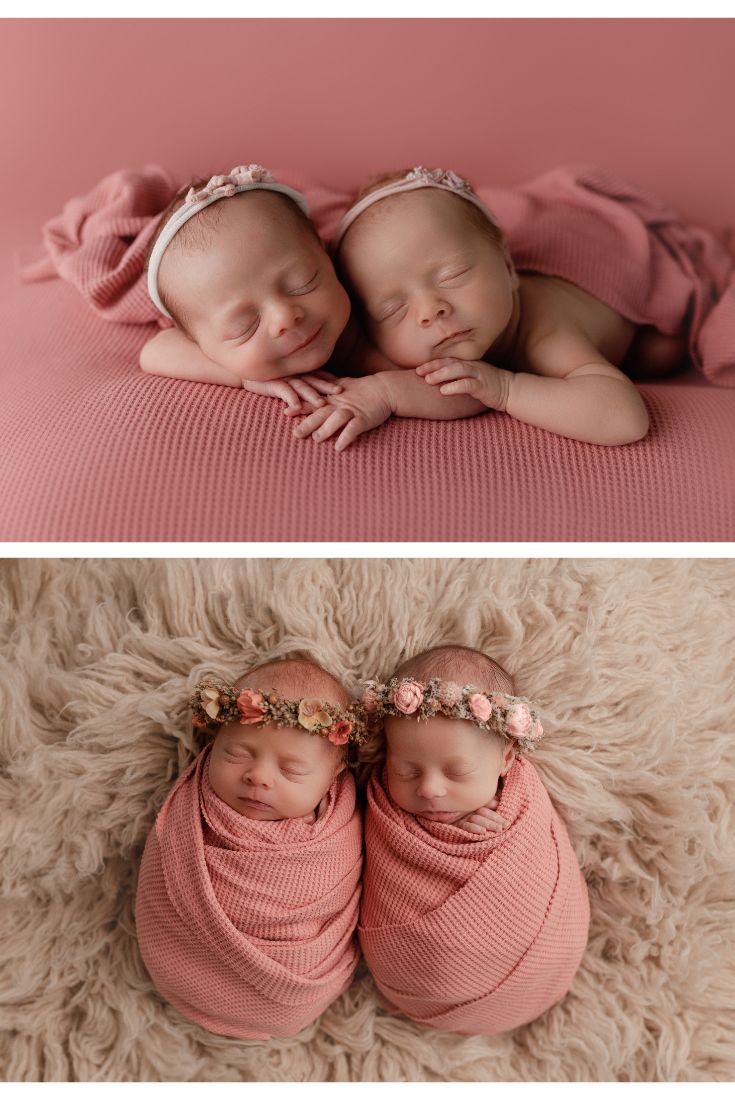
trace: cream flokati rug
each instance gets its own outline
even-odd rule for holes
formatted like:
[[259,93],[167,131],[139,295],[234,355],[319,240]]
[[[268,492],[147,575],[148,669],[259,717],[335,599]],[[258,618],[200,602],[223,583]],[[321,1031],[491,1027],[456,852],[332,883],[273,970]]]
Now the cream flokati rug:
[[[465,1081],[506,1080],[726,1080],[735,1077],[735,566],[730,560],[131,560],[0,561],[1,692],[0,857],[2,916],[0,991],[0,1065],[7,1080]],[[448,640],[485,649],[515,674],[518,690],[540,704],[548,736],[534,757],[541,776],[565,818],[589,886],[592,912],[589,947],[569,995],[541,1019],[512,1033],[489,1039],[437,1033],[384,1012],[363,964],[349,992],[297,1038],[261,1044],[217,1037],[186,1021],[155,993],[138,955],[133,908],[137,869],[147,833],[172,781],[196,753],[185,705],[198,674],[213,669],[235,676],[264,658],[302,647],[354,687],[359,677],[388,674],[401,657]]]

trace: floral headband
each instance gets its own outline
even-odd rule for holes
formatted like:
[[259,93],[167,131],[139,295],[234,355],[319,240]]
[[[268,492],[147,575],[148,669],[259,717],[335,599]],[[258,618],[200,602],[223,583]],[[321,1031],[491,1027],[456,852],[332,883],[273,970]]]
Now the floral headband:
[[196,191],[192,186],[188,191],[183,205],[174,211],[155,243],[148,261],[148,289],[150,297],[160,312],[170,319],[171,315],[162,302],[158,290],[158,272],[163,254],[175,235],[188,220],[211,203],[247,190],[269,190],[285,194],[297,204],[305,214],[310,214],[307,202],[302,194],[287,186],[279,183],[267,169],[259,165],[241,165],[233,168],[229,174],[212,176],[206,185]]
[[379,721],[385,715],[401,717],[414,715],[417,719],[428,719],[438,714],[453,718],[467,720],[484,730],[491,730],[510,738],[525,752],[533,751],[544,736],[538,712],[526,698],[497,692],[487,693],[469,685],[462,685],[433,678],[426,682],[394,677],[385,684],[374,680],[367,681],[362,697],[362,703],[369,721]]
[[271,723],[279,727],[302,728],[311,733],[323,736],[337,746],[349,742],[360,744],[365,740],[367,732],[364,711],[359,702],[353,702],[347,709],[313,698],[293,700],[283,698],[273,689],[269,694],[252,688],[238,689],[211,677],[199,682],[189,702],[193,715],[192,723],[198,728],[215,728],[231,722],[261,726]]
[[333,243],[335,252],[347,230],[360,215],[373,204],[390,195],[406,191],[429,187],[438,188],[458,195],[480,209],[493,225],[498,225],[496,218],[489,209],[474,192],[469,182],[451,171],[439,168],[430,170],[417,165],[401,179],[388,184],[371,192],[353,205],[346,213],[339,224]]

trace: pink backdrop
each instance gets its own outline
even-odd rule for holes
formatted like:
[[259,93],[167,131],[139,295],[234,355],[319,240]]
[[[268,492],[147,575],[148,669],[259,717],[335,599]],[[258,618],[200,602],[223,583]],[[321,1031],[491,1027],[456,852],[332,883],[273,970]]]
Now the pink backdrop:
[[661,194],[688,216],[716,227],[735,221],[735,144],[730,139],[735,91],[735,20],[528,20],[164,20],[3,20],[0,37],[0,145],[6,170],[0,176],[7,248],[60,208],[63,201],[114,169],[160,161],[177,175],[224,170],[244,160],[291,166],[349,188],[368,173],[411,163],[445,164],[480,181],[506,183],[562,162],[585,161],[605,167]]

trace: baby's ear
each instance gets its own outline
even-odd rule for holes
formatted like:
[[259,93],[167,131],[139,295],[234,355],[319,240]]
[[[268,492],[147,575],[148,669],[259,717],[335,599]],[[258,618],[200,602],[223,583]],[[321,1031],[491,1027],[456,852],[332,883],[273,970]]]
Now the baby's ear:
[[503,753],[503,767],[501,771],[501,776],[505,776],[511,767],[516,757],[516,752],[515,745],[509,741],[504,748]]
[[512,289],[517,290],[519,286],[519,277],[517,272],[507,245],[504,241],[503,248],[503,253],[506,266],[510,278]]

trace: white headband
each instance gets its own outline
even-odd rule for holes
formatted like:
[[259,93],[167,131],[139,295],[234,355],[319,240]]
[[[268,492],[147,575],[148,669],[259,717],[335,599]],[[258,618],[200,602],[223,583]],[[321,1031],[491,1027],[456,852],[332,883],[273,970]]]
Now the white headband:
[[148,263],[148,293],[159,311],[167,317],[172,317],[161,300],[158,290],[158,272],[163,254],[174,236],[188,220],[211,203],[244,191],[260,189],[282,193],[292,199],[308,217],[309,212],[308,203],[302,194],[287,186],[279,183],[262,165],[248,165],[234,167],[229,174],[213,176],[200,190],[190,188],[183,205],[171,215],[152,249]]
[[336,251],[347,230],[364,211],[373,204],[390,195],[419,188],[434,187],[457,195],[479,208],[493,225],[498,226],[497,220],[487,206],[476,196],[468,182],[450,170],[438,169],[429,170],[417,165],[402,179],[386,185],[371,192],[352,206],[343,217],[338,227],[332,248]]

